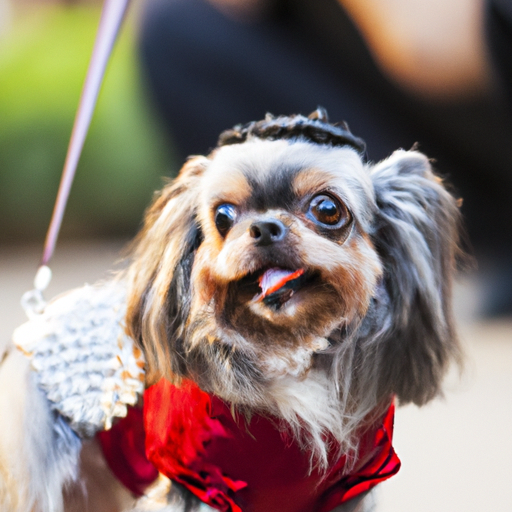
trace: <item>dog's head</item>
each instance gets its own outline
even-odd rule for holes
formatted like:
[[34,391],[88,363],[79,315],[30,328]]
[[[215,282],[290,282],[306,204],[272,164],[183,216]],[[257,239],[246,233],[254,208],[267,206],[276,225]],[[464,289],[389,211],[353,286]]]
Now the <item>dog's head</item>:
[[458,352],[450,311],[450,292],[457,243],[458,209],[455,201],[432,172],[427,158],[416,151],[399,151],[377,166],[365,164],[361,155],[365,145],[342,125],[330,125],[322,111],[311,116],[273,117],[223,133],[218,147],[207,157],[191,157],[176,180],[165,187],[149,210],[134,252],[127,320],[128,331],[143,347],[148,364],[150,383],[162,375],[177,383],[182,377],[192,378],[204,389],[240,406],[261,407],[268,403],[267,390],[284,378],[303,382],[311,372],[322,371],[333,382],[346,403],[365,403],[365,412],[394,393],[404,402],[423,403],[437,394],[449,358]]

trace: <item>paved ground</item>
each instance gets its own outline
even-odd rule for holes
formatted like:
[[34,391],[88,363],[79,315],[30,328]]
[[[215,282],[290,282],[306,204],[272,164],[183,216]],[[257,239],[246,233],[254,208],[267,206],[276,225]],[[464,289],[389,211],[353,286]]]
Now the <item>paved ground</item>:
[[[466,371],[461,379],[453,373],[448,379],[446,397],[423,408],[407,407],[399,409],[396,418],[395,447],[403,462],[402,471],[393,479],[381,486],[379,512],[511,512],[512,505],[512,321],[485,323],[473,321],[471,313],[475,296],[471,286],[459,287],[457,298],[457,307],[467,358]],[[30,287],[40,254],[40,247],[21,247],[16,249],[0,250],[0,349],[8,339],[12,330],[25,319],[19,304],[20,295]],[[80,245],[61,245],[53,263],[54,279],[47,297],[65,290],[100,278],[112,265],[122,244],[89,243]]]

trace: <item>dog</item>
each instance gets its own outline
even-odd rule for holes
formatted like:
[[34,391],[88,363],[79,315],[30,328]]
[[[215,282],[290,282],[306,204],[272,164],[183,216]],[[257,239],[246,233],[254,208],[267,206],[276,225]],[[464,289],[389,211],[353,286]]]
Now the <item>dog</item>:
[[1,511],[35,512],[138,510],[186,511],[200,509],[239,512],[314,512],[372,510],[374,486],[397,472],[401,464],[392,447],[394,403],[423,405],[441,393],[441,382],[450,362],[461,359],[451,308],[451,291],[459,248],[460,215],[457,201],[431,169],[430,161],[416,150],[400,150],[376,165],[364,161],[364,142],[349,131],[347,124],[331,124],[321,108],[309,115],[273,116],[225,131],[209,156],[190,157],[175,180],[164,187],[146,213],[144,224],[131,249],[126,268],[111,279],[58,297],[14,333],[12,348],[3,356],[1,369],[0,505]]

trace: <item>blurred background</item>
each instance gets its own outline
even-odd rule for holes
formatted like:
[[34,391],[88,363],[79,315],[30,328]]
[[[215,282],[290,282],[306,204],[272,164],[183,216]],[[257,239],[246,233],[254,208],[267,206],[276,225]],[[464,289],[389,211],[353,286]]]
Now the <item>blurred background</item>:
[[[512,439],[509,429],[512,419],[512,120],[512,3],[508,0],[240,0],[134,0],[110,62],[76,177],[52,268],[55,276],[47,297],[101,277],[114,264],[127,240],[137,231],[145,207],[165,177],[174,176],[188,154],[206,153],[215,146],[219,132],[235,124],[262,118],[267,111],[274,114],[309,113],[322,104],[333,121],[346,120],[354,133],[367,141],[369,161],[384,158],[395,149],[418,146],[452,184],[454,193],[464,199],[462,207],[468,230],[468,248],[477,264],[461,274],[454,298],[467,358],[464,376],[454,373],[449,376],[446,398],[421,409],[409,407],[398,410],[396,425],[396,448],[404,464],[399,475],[381,487],[381,512],[511,511],[512,504]],[[51,214],[76,109],[102,8],[99,1],[0,0],[0,351],[23,318],[18,299],[31,285]]]
[[[81,89],[90,57],[101,10],[101,2],[60,2],[0,0],[0,242],[2,246],[30,242],[42,243],[51,215]],[[111,61],[80,163],[63,226],[62,240],[133,235],[140,221],[141,215],[153,192],[162,185],[161,177],[175,169],[171,140],[161,133],[148,112],[141,89],[135,49],[134,9],[123,29]]]

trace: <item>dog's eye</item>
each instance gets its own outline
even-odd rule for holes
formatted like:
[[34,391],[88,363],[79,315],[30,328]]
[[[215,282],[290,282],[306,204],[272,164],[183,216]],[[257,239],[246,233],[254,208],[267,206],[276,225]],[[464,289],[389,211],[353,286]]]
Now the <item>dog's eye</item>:
[[223,236],[225,236],[232,226],[236,218],[236,209],[234,205],[225,203],[217,207],[215,215],[215,224],[219,232]]
[[313,220],[324,225],[336,227],[340,227],[345,224],[350,220],[350,214],[345,206],[332,197],[324,194],[321,194],[314,197],[309,206],[308,216]]

